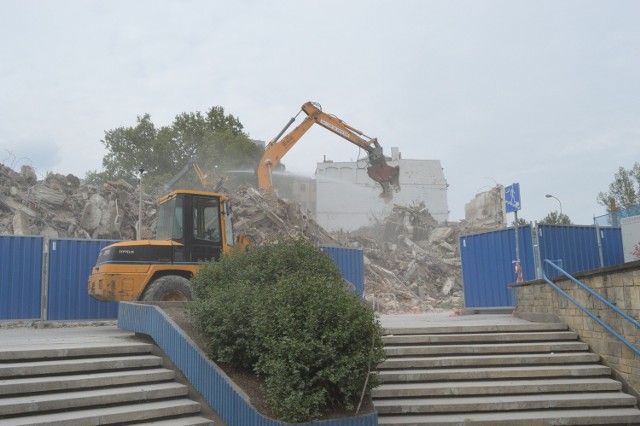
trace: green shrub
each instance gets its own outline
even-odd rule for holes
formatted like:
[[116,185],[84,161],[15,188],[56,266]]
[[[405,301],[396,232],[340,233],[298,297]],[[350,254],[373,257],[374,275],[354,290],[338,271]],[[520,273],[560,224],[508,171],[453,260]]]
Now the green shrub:
[[338,406],[352,411],[357,405],[363,390],[369,391],[377,383],[372,373],[384,358],[381,339],[381,329],[374,312],[344,287],[340,273],[331,258],[308,242],[291,240],[265,246],[247,253],[224,256],[219,262],[205,264],[192,281],[196,298],[192,311],[198,328],[210,339],[208,354],[215,360],[255,371],[264,378],[265,397],[273,413],[281,420],[292,422],[306,421],[319,417],[327,407]]

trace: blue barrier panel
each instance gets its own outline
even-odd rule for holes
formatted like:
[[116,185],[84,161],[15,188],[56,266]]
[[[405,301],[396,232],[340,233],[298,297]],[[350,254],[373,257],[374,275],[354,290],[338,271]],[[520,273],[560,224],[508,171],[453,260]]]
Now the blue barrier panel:
[[[515,306],[514,291],[507,286],[517,281],[514,261],[516,260],[515,227],[500,230],[484,233],[464,236],[460,236],[460,249],[462,269],[465,307],[486,307]],[[535,271],[531,230],[531,226],[518,227],[521,266],[524,280],[526,281],[535,279]]]
[[[266,417],[255,410],[243,394],[221,369],[203,353],[187,335],[157,306],[123,302],[119,304],[118,327],[138,333],[149,335],[163,352],[184,375],[197,392],[206,400],[208,404],[223,420],[229,426],[282,426],[291,424]],[[377,413],[373,413],[348,418],[295,424],[299,426],[375,426],[379,423]]]
[[603,254],[604,266],[609,266],[623,264],[624,262],[624,252],[622,240],[622,232],[621,228],[602,228],[599,230]]
[[364,257],[362,249],[324,246],[321,246],[321,250],[330,255],[333,259],[344,278],[353,284],[357,295],[364,297]]
[[87,282],[100,250],[104,247],[115,242],[106,240],[69,240],[58,239],[49,241],[49,265],[47,319],[52,320],[117,319],[117,302],[100,302],[88,296]]
[[0,320],[41,319],[42,263],[43,238],[30,236],[0,236]]
[[[537,230],[539,239],[541,259],[547,259],[558,265],[564,270],[571,274],[611,265],[624,263],[624,256],[622,246],[621,228],[600,228],[600,240],[603,264],[601,263],[600,250],[598,243],[598,229],[594,226],[562,225],[551,225],[539,224]],[[544,269],[547,274],[552,274],[554,271]]]

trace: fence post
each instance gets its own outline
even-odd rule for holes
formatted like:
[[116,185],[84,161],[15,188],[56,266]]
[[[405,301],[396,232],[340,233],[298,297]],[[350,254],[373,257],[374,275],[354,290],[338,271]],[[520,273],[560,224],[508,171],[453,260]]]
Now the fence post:
[[540,252],[540,240],[538,232],[538,223],[534,221],[531,225],[531,232],[533,249],[533,253],[535,272],[535,279],[542,279],[542,262]]
[[40,317],[40,321],[45,322],[48,318],[48,286],[49,264],[49,238],[44,236],[43,241],[42,266],[41,287],[41,300]]
[[597,242],[599,256],[600,266],[601,268],[605,267],[604,262],[603,248],[602,245],[600,227],[596,221],[595,225],[595,229]]

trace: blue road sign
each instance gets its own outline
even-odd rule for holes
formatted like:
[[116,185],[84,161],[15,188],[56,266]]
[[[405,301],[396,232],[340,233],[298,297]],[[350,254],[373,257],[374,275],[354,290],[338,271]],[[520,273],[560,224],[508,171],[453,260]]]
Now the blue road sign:
[[506,213],[515,212],[521,209],[521,203],[520,194],[519,183],[515,183],[511,185],[506,187],[505,188],[505,201]]

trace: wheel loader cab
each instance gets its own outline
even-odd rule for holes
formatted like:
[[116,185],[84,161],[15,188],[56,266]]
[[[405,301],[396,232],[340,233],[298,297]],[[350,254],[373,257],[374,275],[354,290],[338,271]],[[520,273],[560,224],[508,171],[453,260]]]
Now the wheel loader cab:
[[179,247],[174,248],[174,262],[193,262],[204,261],[213,259],[218,260],[223,252],[223,246],[221,229],[222,225],[220,203],[220,198],[215,196],[189,193],[174,192],[161,200],[156,231],[156,240],[171,240],[183,244]]
[[199,268],[199,262],[219,259],[223,252],[231,250],[234,245],[230,210],[227,197],[222,194],[207,192],[178,190],[160,199],[155,240],[140,240],[115,243],[102,249],[88,281],[88,289],[90,296],[100,301],[169,300],[190,300],[191,296],[188,281]]

